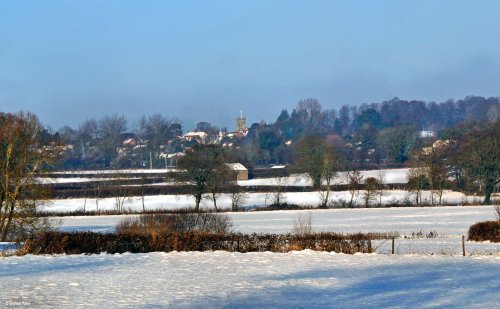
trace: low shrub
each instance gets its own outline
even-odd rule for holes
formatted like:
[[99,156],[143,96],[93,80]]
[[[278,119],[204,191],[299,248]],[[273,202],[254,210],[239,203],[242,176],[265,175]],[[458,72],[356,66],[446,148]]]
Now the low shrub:
[[274,203],[265,207],[259,207],[254,209],[257,211],[265,211],[284,210],[296,210],[311,209],[311,207],[304,206],[293,204],[286,203],[282,203],[278,204]]
[[468,235],[468,240],[477,241],[486,241],[488,240],[492,242],[500,242],[500,221],[486,221],[484,222],[480,222],[473,225],[469,228]]
[[349,202],[343,199],[339,199],[341,200],[335,201],[330,202],[329,207],[330,208],[348,208],[349,206]]
[[427,232],[421,229],[420,231],[416,232],[412,232],[411,234],[405,235],[404,234],[403,238],[408,239],[413,239],[432,238],[437,238],[438,236],[438,232],[434,230],[433,231],[429,231]]
[[304,236],[312,234],[312,217],[311,212],[306,213],[308,214],[299,213],[298,217],[294,220],[292,228],[292,234],[295,235],[300,236]]
[[155,234],[196,232],[220,234],[226,234],[230,232],[233,225],[231,218],[227,215],[210,213],[194,213],[180,212],[182,213],[164,214],[144,214],[134,218],[127,218],[120,222],[116,227],[117,234],[138,234],[142,235]]
[[12,242],[21,243],[26,239],[34,236],[39,233],[54,230],[61,224],[61,220],[56,218],[50,218],[42,217],[30,216],[28,217],[14,218],[11,223],[11,225],[6,235],[6,242]]

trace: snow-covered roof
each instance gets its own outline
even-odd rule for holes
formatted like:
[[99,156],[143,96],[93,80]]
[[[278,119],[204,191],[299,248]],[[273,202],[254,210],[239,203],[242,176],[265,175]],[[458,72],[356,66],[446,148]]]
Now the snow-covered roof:
[[207,133],[201,131],[198,131],[194,132],[189,132],[184,135],[186,137],[196,137],[203,138],[203,139],[207,137]]
[[435,135],[437,134],[433,131],[420,131],[419,133],[421,138],[429,138],[437,136]]
[[227,166],[231,169],[235,171],[247,171],[247,168],[240,163],[226,163]]
[[171,154],[161,153],[159,156],[159,157],[164,159],[165,158],[169,159],[183,156],[185,155],[185,153],[179,152],[175,153],[169,153]]
[[123,141],[123,145],[130,145],[134,146],[138,143],[137,142],[134,138],[129,138]]

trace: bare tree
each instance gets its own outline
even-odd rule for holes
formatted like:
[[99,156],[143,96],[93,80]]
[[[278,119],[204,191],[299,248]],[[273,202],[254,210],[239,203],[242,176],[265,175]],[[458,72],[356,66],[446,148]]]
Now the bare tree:
[[229,186],[229,192],[231,199],[232,207],[232,211],[238,211],[241,207],[246,201],[248,197],[248,195],[240,186],[235,183]]
[[295,111],[299,116],[300,121],[303,128],[306,134],[312,134],[317,133],[319,127],[323,124],[323,120],[324,116],[322,112],[322,108],[320,103],[315,99],[311,98],[307,98],[302,100],[298,103]]
[[[308,136],[299,141],[296,147],[297,155],[297,159],[294,170],[300,173],[304,173],[312,182],[314,189],[320,192],[322,200],[321,207],[327,207],[332,184],[340,165],[340,158],[336,153],[332,145],[328,144],[324,139],[312,136]],[[324,191],[321,190],[324,183]]]
[[203,197],[208,191],[209,183],[218,170],[227,168],[225,161],[225,154],[221,146],[215,145],[196,145],[187,150],[185,155],[178,162],[178,168],[181,170],[176,175],[179,180],[184,182],[189,185],[190,193],[195,199],[195,211],[199,213],[200,204]]
[[140,182],[139,187],[140,185],[140,193],[142,208],[144,214],[145,212],[145,197],[147,186],[147,182],[146,184],[147,177],[145,173],[141,173],[140,178]]
[[160,114],[156,113],[148,117],[145,129],[145,136],[148,141],[147,143],[149,151],[151,151],[156,164],[158,166],[159,157],[161,153],[161,149],[166,145],[169,139],[169,129],[174,121],[173,119],[169,119],[165,117]]
[[82,159],[86,159],[92,145],[96,140],[98,136],[98,122],[94,119],[87,119],[79,126],[78,133],[79,146],[81,150],[80,154]]
[[277,205],[278,206],[285,202],[286,198],[286,186],[288,183],[288,177],[286,176],[277,176],[272,179],[272,188],[273,204]]
[[443,193],[446,187],[448,175],[447,166],[447,152],[450,146],[451,141],[447,141],[437,140],[429,146],[423,148],[421,152],[417,153],[415,159],[423,169],[426,174],[425,176],[429,184],[429,188],[431,191],[430,199],[431,205],[435,205],[435,196],[438,200],[438,204],[442,204],[442,199]]
[[80,125],[78,130],[80,135],[87,141],[92,141],[98,138],[98,123],[95,119],[91,118],[88,118]]
[[97,178],[95,179],[90,181],[89,184],[92,189],[94,196],[96,208],[96,213],[99,213],[100,209],[99,208],[99,202],[101,198],[101,179],[100,181],[99,176],[101,173],[100,171],[96,171],[93,175]]
[[348,189],[350,194],[350,198],[349,207],[353,207],[354,200],[357,195],[357,194],[360,189],[363,179],[363,177],[361,173],[357,170],[346,171],[345,176],[346,180],[348,184]]
[[460,145],[457,153],[461,155],[457,159],[455,164],[461,167],[466,177],[476,182],[481,184],[484,189],[484,199],[483,204],[491,204],[491,197],[495,189],[495,186],[500,183],[500,120],[497,121],[486,128],[473,130],[467,134],[459,141]]
[[376,192],[378,197],[378,206],[381,207],[382,203],[382,198],[387,194],[385,190],[386,188],[386,176],[384,171],[381,170],[377,172],[377,177],[378,187]]
[[126,131],[127,127],[127,122],[126,118],[122,115],[115,115],[111,116],[107,116],[100,119],[99,124],[98,130],[99,136],[101,140],[101,147],[104,153],[104,158],[106,167],[109,167],[114,159],[117,155],[117,149],[121,144],[121,135]]
[[326,208],[328,207],[329,199],[330,194],[334,179],[336,178],[338,169],[339,169],[340,161],[339,157],[334,153],[326,153],[323,158],[323,172],[322,176],[324,183],[324,189],[319,191],[320,197],[322,198],[322,202],[321,207]]
[[115,205],[117,213],[122,213],[124,210],[124,205],[127,200],[130,200],[130,188],[128,185],[128,181],[129,183],[128,176],[130,176],[126,173],[118,173],[120,174],[116,174],[116,177],[119,182],[116,186],[113,187],[115,203]]
[[43,145],[42,140],[43,128],[35,115],[29,113],[9,114],[0,113],[0,153],[2,164],[0,164],[0,241],[5,241],[9,238],[15,238],[28,230],[35,231],[44,225],[47,221],[36,216],[36,207],[40,200],[46,197],[46,191],[37,185],[37,177],[44,165],[52,161],[58,152],[57,145]]
[[213,170],[210,176],[207,181],[207,190],[208,194],[207,195],[208,199],[213,201],[214,208],[217,213],[218,209],[217,204],[217,199],[220,194],[225,190],[231,186],[236,180],[236,175],[226,164],[222,164],[217,168]]
[[377,198],[376,194],[379,187],[379,183],[377,179],[373,177],[369,177],[364,180],[365,188],[363,197],[364,205],[365,207],[369,207],[372,201],[376,200]]
[[[161,159],[161,155],[165,150],[169,141],[176,137],[177,135],[181,134],[180,129],[179,120],[172,118],[168,118],[158,113],[156,113],[147,117],[145,116],[141,116],[138,121],[134,124],[133,131],[139,139],[139,142],[144,145],[148,153],[150,152],[153,165],[158,167],[164,165]],[[142,162],[144,160],[144,151],[141,146],[140,154]]]
[[415,195],[415,201],[416,205],[423,205],[422,192],[428,184],[428,180],[427,177],[428,173],[427,168],[423,167],[419,167],[417,168],[413,168],[409,169],[407,176],[408,181],[407,186],[410,195]]
[[145,166],[145,158],[144,149],[147,136],[147,119],[143,114],[133,126],[132,132],[136,135],[138,141],[140,166],[143,167]]

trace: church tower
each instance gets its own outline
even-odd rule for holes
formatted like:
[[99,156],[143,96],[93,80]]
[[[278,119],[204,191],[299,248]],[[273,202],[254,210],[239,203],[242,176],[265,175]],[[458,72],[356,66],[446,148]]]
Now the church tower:
[[236,132],[245,132],[248,130],[246,124],[246,117],[243,116],[243,112],[241,110],[240,115],[241,116],[237,118],[236,127]]

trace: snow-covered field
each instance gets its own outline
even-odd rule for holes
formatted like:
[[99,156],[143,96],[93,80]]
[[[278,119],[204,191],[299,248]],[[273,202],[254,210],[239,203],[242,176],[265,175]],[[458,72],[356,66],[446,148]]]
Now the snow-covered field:
[[[123,254],[31,256],[0,258],[0,307],[129,308],[157,307],[190,308],[253,307],[294,308],[439,307],[495,308],[500,300],[500,244],[485,242],[466,242],[466,257],[461,256],[461,237],[474,222],[494,219],[495,215],[493,206],[367,208],[260,212],[256,211],[227,213],[233,220],[235,231],[250,233],[286,233],[291,231],[294,221],[301,216],[311,215],[313,230],[348,233],[365,232],[397,232],[402,236],[395,240],[395,255],[390,255],[392,241],[373,241],[377,254],[348,255],[322,252],[304,251],[285,253],[173,252],[169,253]],[[60,230],[112,232],[119,221],[132,215],[118,216],[77,216],[61,218]],[[97,201],[93,199],[60,199],[40,206],[40,211],[68,212],[86,210],[115,210],[116,198],[105,198]],[[191,208],[195,201],[188,195],[145,196],[143,205],[147,210]],[[285,200],[290,203],[316,207],[321,201],[317,192],[285,193]],[[270,205],[273,201],[272,193],[249,193],[244,206],[249,209]],[[456,204],[479,202],[481,197],[469,197],[457,192],[445,191],[443,201]],[[381,204],[388,204],[410,198],[407,191],[393,190],[385,192]],[[407,171],[393,170],[386,175],[386,183],[405,183]],[[143,206],[141,197],[125,199],[125,210],[141,211]],[[275,179],[259,179],[239,182],[246,186],[275,184]],[[331,202],[347,201],[350,197],[349,192],[332,192]],[[303,177],[291,176],[284,185],[310,185]],[[412,239],[404,238],[418,232],[436,232],[438,237]],[[229,196],[223,194],[218,200],[218,207],[228,209],[231,204]],[[213,208],[210,200],[204,200],[202,207],[208,209]],[[378,176],[376,171],[366,171],[364,177]],[[0,250],[10,250],[9,244],[1,243]],[[362,190],[354,200],[361,205]],[[431,192],[423,192],[424,199],[429,199]]]
[[[331,231],[345,233],[368,232],[396,232],[400,234],[401,238],[396,239],[395,248],[397,254],[421,253],[426,254],[441,254],[456,255],[461,254],[461,235],[466,235],[470,225],[480,221],[491,220],[496,217],[492,206],[450,206],[448,207],[414,207],[359,209],[343,209],[287,211],[247,212],[225,213],[233,219],[235,231],[247,233],[286,233],[291,231],[294,221],[301,215],[311,214],[313,231]],[[67,231],[82,231],[113,232],[116,224],[127,216],[83,216],[63,217],[60,229]],[[500,249],[500,243],[478,242],[466,242],[466,248],[467,254],[486,254],[499,255]],[[389,253],[391,249],[391,243],[387,241],[378,241],[374,243],[378,253]],[[425,234],[436,232],[437,238],[408,239],[404,238],[421,231]]]
[[[102,198],[97,201],[93,198],[76,198],[74,199],[56,199],[39,206],[38,210],[44,212],[63,212],[84,211],[93,211],[116,210],[116,198]],[[195,202],[193,196],[183,195],[155,195],[155,196],[144,196],[144,208],[147,210],[193,208]],[[321,197],[319,193],[315,192],[290,192],[282,194],[281,201],[304,206],[316,207],[321,204]],[[467,196],[459,192],[451,191],[444,191],[441,203],[446,204],[461,205],[465,203],[469,203],[480,204],[483,197],[479,196]],[[272,204],[274,200],[274,193],[248,193],[242,207],[248,208],[261,207]],[[387,190],[382,197],[382,205],[401,203],[406,200],[413,201],[414,199],[407,191],[399,190]],[[129,197],[124,200],[123,209],[131,211],[142,211],[143,206],[141,197]],[[347,191],[339,191],[335,192],[330,192],[329,203],[345,203],[350,200],[350,193]],[[231,209],[231,199],[229,195],[225,194],[221,194],[217,200],[218,209]],[[363,205],[363,191],[359,191],[354,198],[354,205]],[[203,199],[201,207],[205,209],[213,209],[213,202],[208,199]],[[423,191],[422,196],[425,201],[430,201],[430,191]],[[370,205],[377,205],[379,201],[372,201]],[[498,199],[497,196],[492,199]]]
[[[285,233],[290,231],[294,220],[301,214],[311,214],[313,227],[317,231],[331,231],[348,233],[363,232],[388,232],[395,231],[401,234],[409,234],[422,230],[439,232],[437,234],[458,236],[464,234],[470,225],[479,221],[492,220],[495,216],[493,206],[450,206],[446,207],[404,207],[392,208],[350,209],[306,210],[237,212],[224,213],[232,218],[235,230],[246,233]],[[62,217],[62,230],[89,230],[103,232],[113,232],[117,222],[128,216],[116,215],[102,216],[76,216]]]
[[111,170],[96,170],[74,171],[69,171],[53,172],[50,174],[59,175],[72,175],[76,174],[83,175],[104,175],[111,174],[109,175],[117,174],[121,175],[126,174],[158,174],[176,171],[176,169],[170,168],[168,169],[133,169]]
[[37,256],[12,257],[0,259],[0,307],[20,305],[35,308],[55,307],[62,308],[150,308],[164,307],[181,308],[256,308],[378,308],[382,307],[411,308],[445,307],[452,308],[496,308],[500,299],[500,257],[467,257],[363,254],[349,255],[321,252],[301,251],[286,253],[174,252],[170,253],[78,255]]
[[[409,236],[414,232],[437,232],[437,238],[406,239],[398,238],[395,243],[396,255],[390,255],[391,241],[374,241],[377,254],[362,254],[348,255],[322,252],[304,251],[285,253],[173,252],[169,253],[123,254],[31,256],[0,258],[0,307],[125,308],[162,307],[181,308],[260,307],[285,308],[371,308],[375,307],[418,308],[440,307],[495,308],[500,300],[500,244],[466,242],[466,257],[461,256],[461,237],[474,222],[494,219],[493,206],[451,206],[447,207],[420,207],[372,208],[226,213],[233,219],[235,231],[250,233],[254,232],[285,233],[290,231],[294,221],[300,216],[311,215],[313,230],[350,233],[361,232],[397,232],[403,236]],[[116,223],[128,216],[76,216],[62,218],[61,230],[112,232]],[[192,204],[190,197],[157,196],[146,198],[147,208],[184,207]],[[50,210],[67,211],[78,209],[84,200],[56,200]],[[315,204],[317,195],[310,193],[287,193],[289,198]],[[256,204],[266,203],[269,196],[254,193],[249,199]],[[114,199],[99,200],[100,207],[114,207]],[[129,201],[129,207],[143,209],[139,198]],[[92,211],[95,201],[87,200],[87,209]],[[228,197],[223,197],[220,204],[229,203]]]
[[[123,176],[129,174],[133,175],[142,174],[158,174],[176,171],[172,169],[167,170],[163,169],[155,169],[153,170],[143,169],[137,170],[114,170],[92,171],[62,172],[54,172],[53,175],[73,175],[73,173],[80,175],[86,175],[93,176],[92,178],[82,177],[42,177],[37,179],[42,183],[52,184],[59,183],[82,183],[92,181],[104,181],[124,179]],[[279,184],[283,186],[309,186],[313,185],[306,175],[294,174],[285,178],[279,178],[279,182],[276,178],[261,178],[241,181],[237,181],[240,186],[261,186],[266,185],[270,186]],[[364,179],[371,177],[378,178],[383,177],[385,184],[402,184],[407,182],[408,167],[399,169],[391,169],[375,170],[359,171]],[[339,172],[335,178],[334,184],[348,184],[344,172]],[[117,177],[112,177],[100,178],[95,176],[106,175],[108,176],[117,175]],[[157,183],[154,185],[169,185],[173,183]],[[138,179],[133,177],[127,179]]]
[[[285,186],[312,186],[312,181],[305,175],[292,174],[291,176],[282,178],[261,178],[242,181],[238,181],[238,184],[242,186],[280,185]],[[360,171],[361,176],[365,179],[371,177],[379,179],[382,175],[385,184],[402,184],[407,183],[407,176],[409,169],[407,168],[402,168],[400,169],[394,169],[374,170]],[[346,175],[344,172],[338,172],[332,184],[347,184]]]
[[133,177],[128,177],[100,178],[84,178],[80,177],[58,178],[40,177],[36,179],[38,180],[37,181],[42,184],[56,184],[73,183],[77,183],[100,182],[112,181],[121,180],[134,180],[139,179],[141,178]]

